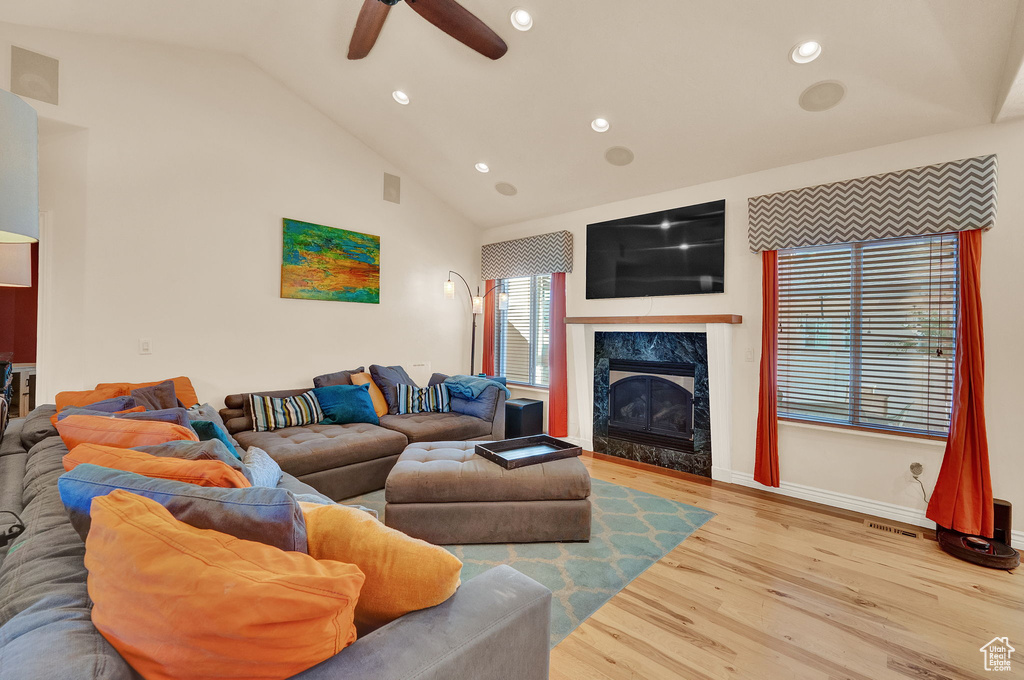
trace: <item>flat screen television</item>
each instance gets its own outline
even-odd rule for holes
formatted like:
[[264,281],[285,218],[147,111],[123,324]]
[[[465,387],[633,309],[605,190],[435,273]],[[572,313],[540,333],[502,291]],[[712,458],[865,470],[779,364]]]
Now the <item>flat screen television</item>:
[[586,298],[593,299],[719,293],[724,292],[725,200],[707,203],[587,225]]

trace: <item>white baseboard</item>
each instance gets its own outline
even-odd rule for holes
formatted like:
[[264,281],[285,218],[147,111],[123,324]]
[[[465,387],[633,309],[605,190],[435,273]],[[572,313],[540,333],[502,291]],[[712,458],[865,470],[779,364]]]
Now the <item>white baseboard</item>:
[[712,479],[716,481],[729,482],[734,482],[734,473],[731,469],[712,466],[711,473]]
[[[731,482],[737,484],[786,496],[814,502],[829,506],[835,507],[931,529],[935,529],[935,523],[926,517],[924,509],[915,508],[869,499],[804,485],[782,481],[779,488],[768,487],[754,481],[752,474],[738,471],[731,471]],[[1024,544],[1024,531],[1016,530],[1012,532],[1012,542],[1018,548]]]

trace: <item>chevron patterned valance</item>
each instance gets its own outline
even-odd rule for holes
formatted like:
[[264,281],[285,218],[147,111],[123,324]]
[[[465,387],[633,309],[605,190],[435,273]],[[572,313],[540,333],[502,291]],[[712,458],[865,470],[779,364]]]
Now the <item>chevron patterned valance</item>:
[[573,272],[573,236],[568,230],[496,243],[489,244],[482,246],[481,278],[485,280],[510,278],[560,272]]
[[993,227],[997,203],[996,181],[997,159],[994,154],[945,163],[749,198],[749,247],[753,252],[836,243],[873,240],[932,233],[940,233]]

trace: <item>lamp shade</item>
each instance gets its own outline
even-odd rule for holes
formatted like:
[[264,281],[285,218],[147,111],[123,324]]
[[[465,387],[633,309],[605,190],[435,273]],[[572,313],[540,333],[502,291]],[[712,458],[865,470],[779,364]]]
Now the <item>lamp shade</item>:
[[28,243],[0,243],[0,286],[11,287],[31,287],[31,252],[32,245]]
[[455,295],[455,291],[454,282],[449,278],[444,284],[444,297],[450,300],[454,299]]
[[0,243],[30,243],[38,240],[39,228],[38,181],[38,124],[36,110],[18,96],[0,89]]
[[472,298],[472,313],[475,315],[484,313],[484,302],[483,297],[475,294]]

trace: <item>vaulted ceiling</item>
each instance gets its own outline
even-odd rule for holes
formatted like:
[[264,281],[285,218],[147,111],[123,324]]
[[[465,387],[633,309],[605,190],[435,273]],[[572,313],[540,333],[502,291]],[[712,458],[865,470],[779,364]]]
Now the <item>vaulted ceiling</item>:
[[[992,121],[1005,102],[1020,102],[1010,93],[1023,47],[1013,36],[1018,0],[729,0],[462,0],[462,4],[496,30],[510,46],[507,55],[496,62],[478,55],[431,26],[403,3],[393,8],[377,44],[366,60],[346,60],[347,45],[362,0],[0,0],[0,21],[147,40],[243,55],[484,228]],[[822,80],[840,80],[847,88],[845,100],[830,110],[811,114],[797,104],[802,90]],[[793,45],[810,38],[823,44],[822,56],[810,64],[796,65],[787,58]],[[514,31],[507,17],[516,5],[531,11],[536,23],[530,32]],[[608,164],[603,155],[613,145],[632,149],[635,161],[624,168]],[[595,117],[608,118],[612,129],[599,135],[589,127]],[[518,188],[517,196],[500,196],[494,183],[507,181]],[[400,107],[390,96],[393,90],[407,91],[412,104]],[[487,175],[473,169],[481,161],[491,166]]]

